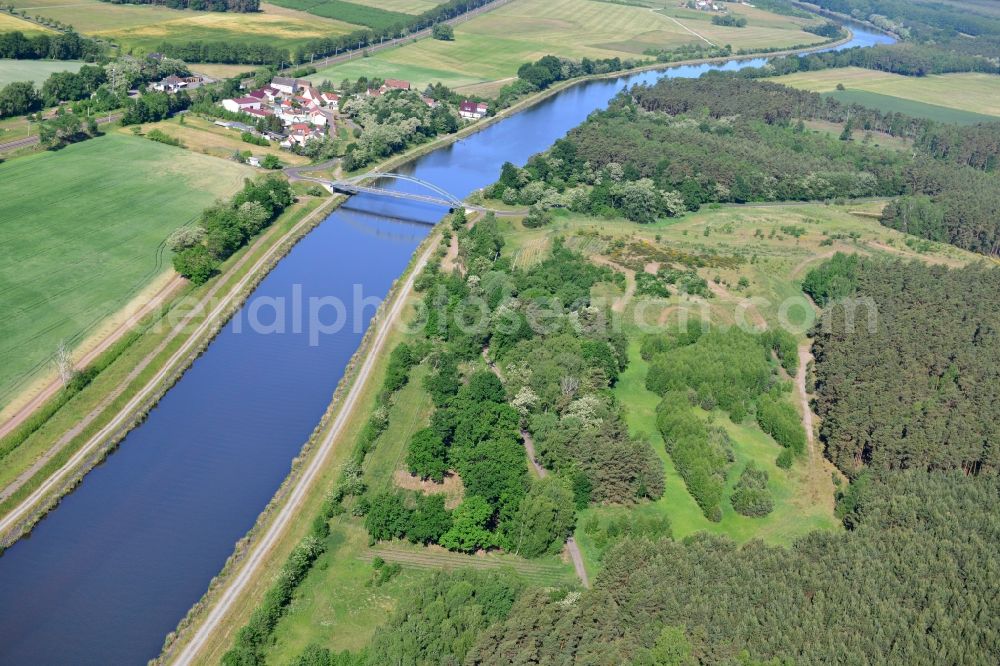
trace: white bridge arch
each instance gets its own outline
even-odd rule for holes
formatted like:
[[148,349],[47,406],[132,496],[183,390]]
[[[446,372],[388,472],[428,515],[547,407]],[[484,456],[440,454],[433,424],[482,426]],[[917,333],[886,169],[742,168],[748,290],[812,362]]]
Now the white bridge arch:
[[[365,193],[410,200],[439,205],[453,209],[462,207],[476,209],[481,208],[467,204],[446,190],[432,183],[416,177],[397,173],[373,171],[349,179],[327,182],[331,189],[337,192],[349,194]],[[386,179],[415,184],[424,189],[428,190],[430,194],[423,194],[393,190],[367,183],[377,182]]]

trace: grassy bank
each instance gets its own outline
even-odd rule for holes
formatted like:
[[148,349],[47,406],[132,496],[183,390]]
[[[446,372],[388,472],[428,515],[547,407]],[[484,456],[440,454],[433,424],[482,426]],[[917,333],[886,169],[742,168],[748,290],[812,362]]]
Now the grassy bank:
[[0,164],[0,228],[4,234],[7,259],[0,268],[0,282],[6,285],[0,329],[0,406],[5,404],[37,376],[53,372],[49,362],[61,340],[71,348],[170,266],[170,253],[164,241],[176,228],[194,219],[209,204],[236,191],[251,171],[233,162],[224,162],[125,134],[114,133],[53,152],[43,152]]
[[[86,388],[75,396],[14,451],[21,467],[4,466],[4,474],[12,476],[30,468],[33,475],[0,505],[0,513],[9,512],[45,483],[49,489],[3,537],[7,546],[28,530],[129,432],[179,378],[273,265],[306,233],[323,219],[332,199],[310,199],[288,209],[255,243],[232,256],[223,267],[223,276],[197,288],[189,288],[138,327],[143,334]],[[182,296],[211,305],[217,302],[215,318],[204,321],[204,310],[193,313],[190,300],[182,300]],[[93,418],[86,427],[80,423],[85,416]],[[165,317],[174,308],[178,308],[169,321]],[[72,467],[63,469],[72,460]]]

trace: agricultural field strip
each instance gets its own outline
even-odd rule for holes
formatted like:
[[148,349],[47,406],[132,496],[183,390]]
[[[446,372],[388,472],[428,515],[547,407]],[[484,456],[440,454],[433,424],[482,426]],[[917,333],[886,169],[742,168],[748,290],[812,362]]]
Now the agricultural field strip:
[[[123,425],[133,416],[133,412],[149,397],[154,394],[161,382],[175,370],[174,366],[193,350],[201,341],[202,336],[217,324],[218,317],[229,307],[231,299],[255,279],[257,273],[280,249],[283,241],[308,223],[321,212],[325,212],[325,207],[320,207],[302,219],[281,239],[270,247],[208,314],[205,319],[141,390],[122,408],[116,416],[87,442],[58,470],[51,475],[30,495],[17,506],[0,519],[0,534],[6,533],[38,503],[66,477],[115,430]],[[186,319],[176,326],[174,332],[180,332],[191,323]],[[213,291],[206,296],[211,298]]]

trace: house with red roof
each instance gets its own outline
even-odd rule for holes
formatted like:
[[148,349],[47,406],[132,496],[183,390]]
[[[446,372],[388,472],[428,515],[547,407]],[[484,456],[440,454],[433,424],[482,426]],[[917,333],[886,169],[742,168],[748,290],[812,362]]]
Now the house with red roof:
[[481,102],[478,103],[466,100],[459,105],[459,113],[462,118],[471,119],[479,119],[487,115],[488,111],[488,104]]
[[411,85],[409,81],[395,79],[386,79],[381,91],[385,92],[388,90],[394,89],[407,91],[411,89]]

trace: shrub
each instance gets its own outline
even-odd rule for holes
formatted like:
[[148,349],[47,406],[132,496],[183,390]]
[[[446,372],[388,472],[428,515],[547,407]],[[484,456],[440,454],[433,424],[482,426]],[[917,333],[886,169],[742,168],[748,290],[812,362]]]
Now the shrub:
[[744,516],[757,517],[765,516],[773,510],[773,500],[768,487],[768,475],[766,471],[760,469],[751,461],[744,469],[734,489],[731,499],[732,505],[737,512]]

